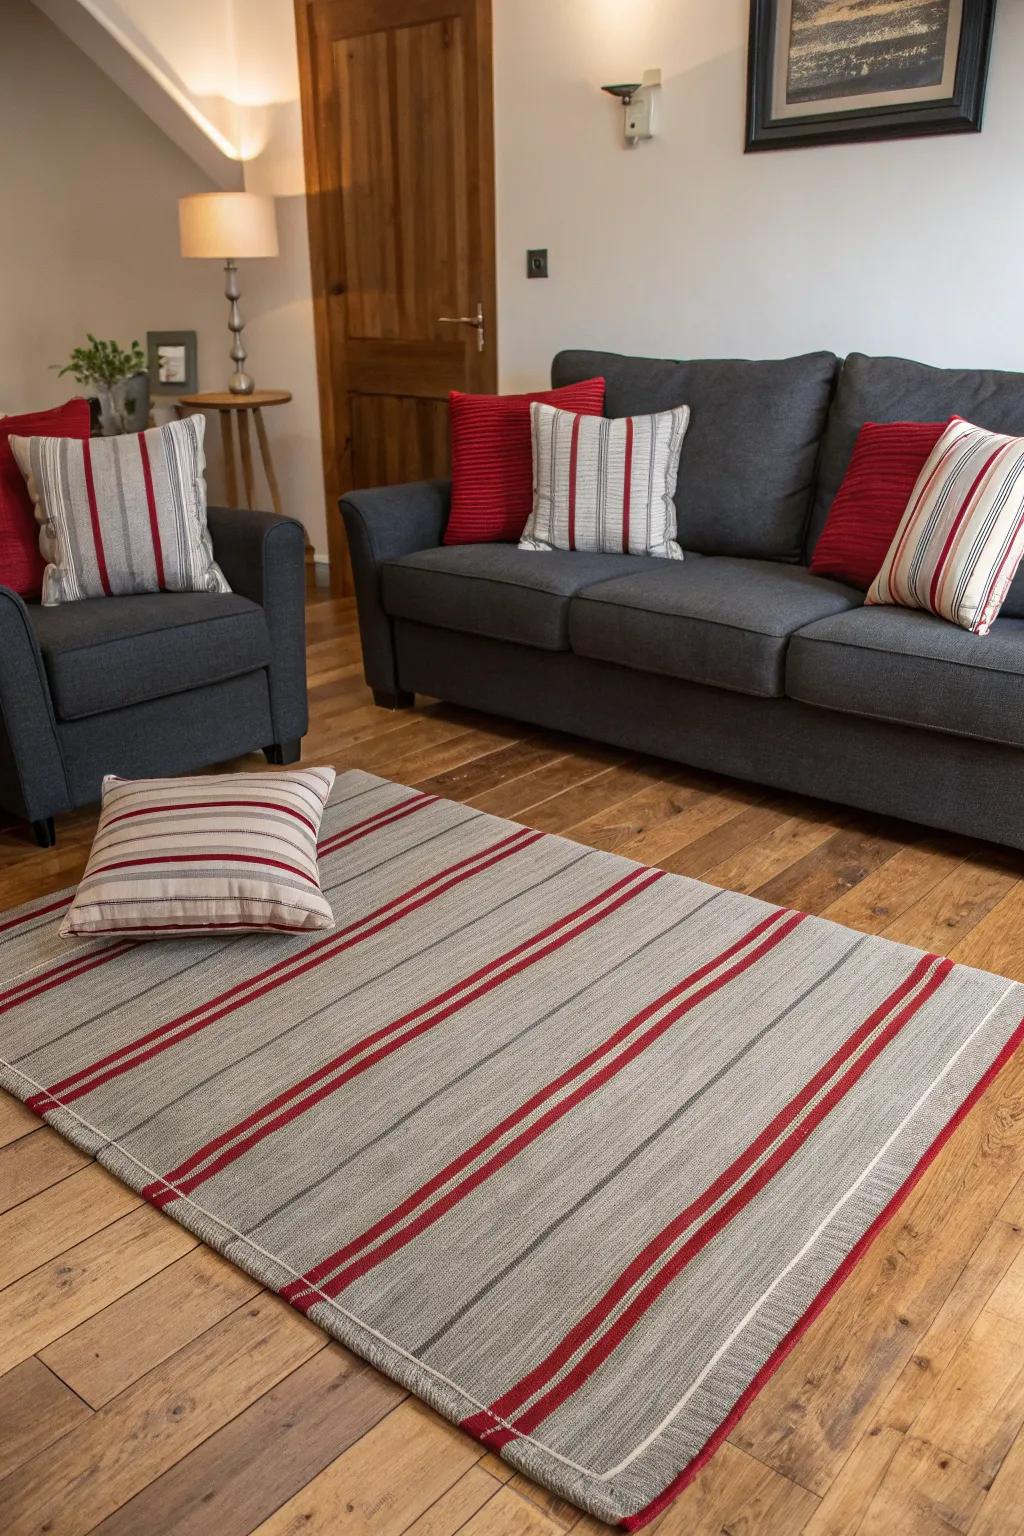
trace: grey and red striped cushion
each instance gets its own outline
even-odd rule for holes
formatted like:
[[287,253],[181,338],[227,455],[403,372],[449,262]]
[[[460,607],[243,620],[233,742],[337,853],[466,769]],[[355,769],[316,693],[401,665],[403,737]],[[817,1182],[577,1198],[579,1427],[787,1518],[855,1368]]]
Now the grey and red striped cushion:
[[923,467],[885,559],[865,598],[867,605],[897,605],[926,610],[976,634],[985,636],[998,615],[1024,553],[1024,438],[993,433],[954,416],[938,440]]
[[231,591],[214,557],[207,524],[203,417],[192,416],[142,433],[81,441],[51,437],[11,437],[11,448],[28,485],[40,527],[40,550],[46,562],[41,599],[45,606],[95,597],[163,591]]
[[334,928],[333,913],[320,888],[317,839],[324,808],[335,779],[335,770],[323,767],[292,771],[141,780],[105,777],[98,829],[83,878],[61,928],[61,935],[122,934],[137,938],[180,937],[212,932],[301,932]]
[[687,406],[652,415],[612,419],[587,417],[535,402],[531,407],[534,486],[533,509],[518,547],[538,551],[560,549],[684,558],[676,537],[675,493],[681,448],[691,415]]

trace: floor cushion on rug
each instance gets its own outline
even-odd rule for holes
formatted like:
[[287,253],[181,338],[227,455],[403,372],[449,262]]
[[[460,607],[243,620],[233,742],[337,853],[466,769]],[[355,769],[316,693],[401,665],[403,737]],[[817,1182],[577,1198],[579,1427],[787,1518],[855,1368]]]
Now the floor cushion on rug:
[[84,940],[72,954],[56,934],[68,897],[48,897],[0,920],[5,990],[0,1002],[0,1083],[146,1198],[530,1477],[603,1519],[638,1528],[664,1508],[721,1440],[1024,1034],[1024,986],[945,959],[589,848],[358,771],[339,777],[321,831],[320,877],[339,924],[332,935],[192,939],[188,944]]
[[306,769],[137,780],[105,776],[99,824],[82,880],[60,927],[61,936],[112,934],[141,938],[184,938],[207,932],[290,933],[334,928],[333,914],[320,889],[316,844],[324,806],[336,776],[333,768]]

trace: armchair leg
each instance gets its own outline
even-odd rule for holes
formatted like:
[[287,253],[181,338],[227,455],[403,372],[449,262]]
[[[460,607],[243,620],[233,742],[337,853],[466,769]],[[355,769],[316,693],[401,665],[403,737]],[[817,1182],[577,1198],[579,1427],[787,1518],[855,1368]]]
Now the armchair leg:
[[54,847],[56,843],[56,837],[54,819],[50,817],[33,821],[32,826],[33,833],[38,846],[45,849]]
[[301,738],[273,744],[263,749],[268,763],[275,765],[286,765],[299,761],[301,754]]
[[415,704],[415,694],[404,690],[393,692],[374,688],[373,693],[374,704],[379,707],[391,710],[411,709]]

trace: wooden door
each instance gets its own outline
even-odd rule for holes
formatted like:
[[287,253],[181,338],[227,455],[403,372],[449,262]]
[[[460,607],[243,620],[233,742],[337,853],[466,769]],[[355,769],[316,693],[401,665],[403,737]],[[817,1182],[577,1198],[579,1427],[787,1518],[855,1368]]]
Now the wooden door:
[[296,0],[332,583],[340,591],[352,590],[337,499],[341,491],[446,474],[448,466],[447,394],[450,389],[493,390],[496,384],[493,172],[490,0]]

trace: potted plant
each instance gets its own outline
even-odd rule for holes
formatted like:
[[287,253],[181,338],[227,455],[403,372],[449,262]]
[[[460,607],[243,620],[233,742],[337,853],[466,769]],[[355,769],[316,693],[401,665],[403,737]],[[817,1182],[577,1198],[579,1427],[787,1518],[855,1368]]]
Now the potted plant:
[[89,390],[99,402],[101,435],[110,436],[145,430],[149,416],[149,381],[145,366],[145,357],[137,339],[125,351],[116,341],[100,341],[90,333],[87,337],[88,345],[74,348],[68,363],[58,370],[60,376],[70,373],[77,382]]

